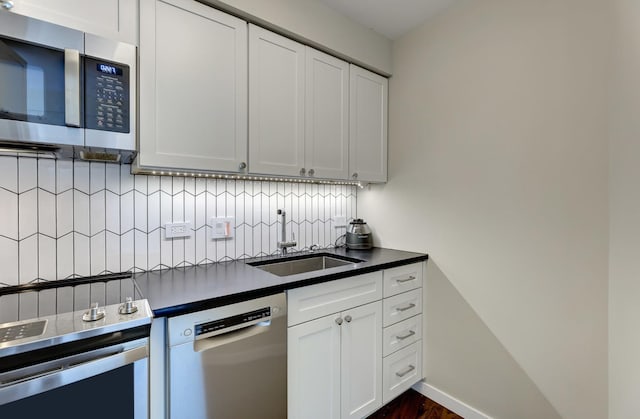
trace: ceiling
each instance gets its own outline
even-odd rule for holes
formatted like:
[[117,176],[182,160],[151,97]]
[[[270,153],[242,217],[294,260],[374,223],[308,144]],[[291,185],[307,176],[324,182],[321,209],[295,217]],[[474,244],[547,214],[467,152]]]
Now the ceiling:
[[385,36],[390,39],[395,40],[453,3],[456,0],[319,0],[333,9],[349,17],[355,21]]

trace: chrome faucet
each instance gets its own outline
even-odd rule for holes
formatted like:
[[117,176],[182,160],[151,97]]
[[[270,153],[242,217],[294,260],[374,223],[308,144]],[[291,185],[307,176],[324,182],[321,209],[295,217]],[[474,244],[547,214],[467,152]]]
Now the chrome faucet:
[[281,241],[277,242],[277,247],[280,249],[282,254],[285,255],[287,254],[287,250],[289,247],[293,247],[297,245],[294,236],[292,241],[286,241],[286,212],[282,209],[278,209],[277,214],[281,216],[281,224],[282,222],[281,231]]

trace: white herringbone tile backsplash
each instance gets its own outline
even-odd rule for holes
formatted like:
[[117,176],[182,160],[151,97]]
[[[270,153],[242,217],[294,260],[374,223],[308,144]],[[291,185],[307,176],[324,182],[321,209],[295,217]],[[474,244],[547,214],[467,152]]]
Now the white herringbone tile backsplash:
[[[276,210],[281,207],[287,211],[287,231],[295,234],[298,245],[295,250],[304,250],[315,244],[324,247],[332,246],[341,231],[334,228],[332,217],[343,214],[347,219],[356,217],[356,187],[350,186],[296,183],[240,181],[183,177],[162,177],[130,174],[130,166],[39,158],[0,156],[0,286],[22,284],[40,280],[51,280],[113,272],[153,270],[252,257],[276,253],[280,230]],[[211,217],[234,217],[235,230],[234,239],[212,239]],[[191,237],[166,239],[164,232],[166,222],[191,221],[193,229]]]

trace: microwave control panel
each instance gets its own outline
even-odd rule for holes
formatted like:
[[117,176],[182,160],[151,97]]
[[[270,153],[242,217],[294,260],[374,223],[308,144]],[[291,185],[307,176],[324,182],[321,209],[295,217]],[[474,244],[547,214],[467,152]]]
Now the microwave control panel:
[[85,128],[91,129],[123,133],[130,133],[130,70],[128,65],[110,62],[89,57],[85,57]]

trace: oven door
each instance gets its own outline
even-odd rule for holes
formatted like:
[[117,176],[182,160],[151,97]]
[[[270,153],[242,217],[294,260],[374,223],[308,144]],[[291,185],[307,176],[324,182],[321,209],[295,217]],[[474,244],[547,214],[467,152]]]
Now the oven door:
[[84,146],[84,132],[79,128],[83,122],[82,83],[82,62],[81,57],[84,51],[84,33],[11,13],[0,13],[0,140],[62,144]]
[[106,419],[119,418],[148,419],[148,337],[98,349],[6,372],[0,374],[0,418],[63,417],[67,419],[102,418]]

